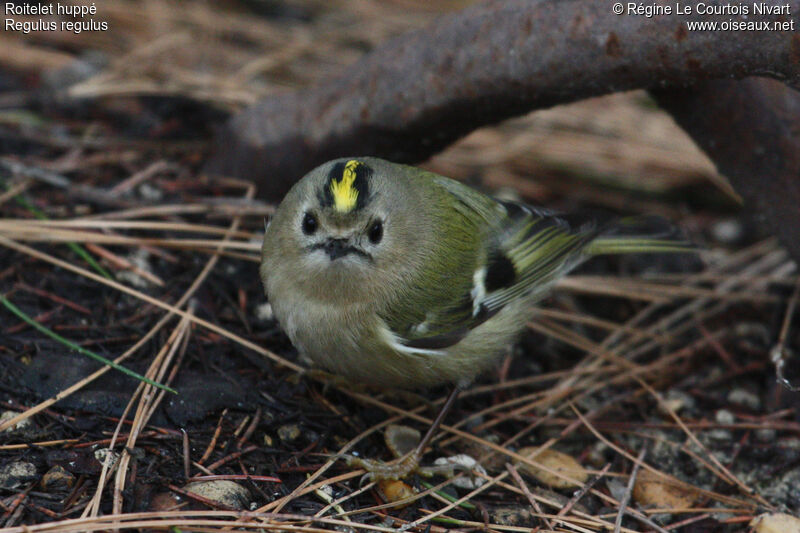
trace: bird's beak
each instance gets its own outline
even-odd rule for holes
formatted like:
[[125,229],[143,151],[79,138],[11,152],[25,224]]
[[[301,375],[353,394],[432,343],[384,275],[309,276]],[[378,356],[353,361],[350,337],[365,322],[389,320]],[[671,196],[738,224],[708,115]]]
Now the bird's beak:
[[328,255],[331,261],[333,261],[350,253],[356,251],[356,249],[349,245],[345,239],[330,239],[323,245],[323,249]]
[[315,244],[311,249],[321,249],[326,253],[331,261],[341,258],[350,254],[356,255],[370,261],[373,260],[371,256],[363,250],[358,247],[351,245],[347,239],[337,238],[332,238],[322,243]]

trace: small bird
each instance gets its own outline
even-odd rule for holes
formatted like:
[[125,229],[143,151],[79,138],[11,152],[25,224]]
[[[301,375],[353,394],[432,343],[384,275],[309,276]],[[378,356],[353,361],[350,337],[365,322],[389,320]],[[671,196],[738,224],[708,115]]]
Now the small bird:
[[[371,157],[336,159],[315,168],[294,185],[275,212],[265,232],[260,275],[275,316],[297,349],[319,366],[350,381],[395,388],[415,389],[444,384],[455,384],[448,409],[456,395],[513,343],[534,313],[533,307],[563,275],[593,255],[645,252],[684,252],[692,249],[685,243],[633,234],[629,223],[603,224],[584,218],[556,215],[546,210],[519,203],[494,199],[457,181],[424,170]],[[436,423],[409,462],[418,462]],[[405,472],[398,470],[387,477],[400,477]]]

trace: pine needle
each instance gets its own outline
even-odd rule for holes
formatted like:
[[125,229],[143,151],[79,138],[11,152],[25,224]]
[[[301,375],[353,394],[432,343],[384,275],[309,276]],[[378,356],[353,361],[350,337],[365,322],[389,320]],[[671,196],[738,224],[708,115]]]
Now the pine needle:
[[[67,245],[74,253],[83,259],[96,271],[101,275],[112,280],[111,274],[98,263],[83,247],[76,243],[68,242]],[[35,216],[38,220],[48,220],[47,215],[31,203],[28,199],[21,195],[16,195],[15,199],[19,204]],[[7,187],[4,181],[0,178],[0,186]]]
[[125,374],[150,385],[172,393],[177,394],[176,390],[154,381],[141,375],[78,345],[61,336],[48,328],[40,324],[16,306],[4,296],[0,294],[0,302],[10,311],[22,320],[33,327],[40,332],[63,344],[71,349],[106,365]]

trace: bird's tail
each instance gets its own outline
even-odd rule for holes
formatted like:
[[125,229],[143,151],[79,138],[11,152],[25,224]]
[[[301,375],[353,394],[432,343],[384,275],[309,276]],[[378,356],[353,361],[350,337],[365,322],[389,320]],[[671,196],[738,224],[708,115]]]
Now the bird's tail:
[[660,217],[648,216],[623,218],[601,232],[598,237],[591,241],[584,250],[587,255],[642,253],[684,253],[697,252],[698,246],[682,238],[677,229]]

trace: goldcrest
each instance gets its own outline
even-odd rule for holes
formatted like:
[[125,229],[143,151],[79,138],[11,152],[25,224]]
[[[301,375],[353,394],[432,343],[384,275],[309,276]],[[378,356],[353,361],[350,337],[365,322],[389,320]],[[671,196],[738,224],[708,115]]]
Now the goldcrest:
[[533,305],[565,274],[592,255],[643,252],[687,251],[687,244],[619,233],[616,226],[584,221],[578,223],[535,207],[491,198],[459,182],[420,169],[370,157],[333,160],[314,169],[294,185],[279,206],[265,231],[260,274],[277,319],[297,349],[320,367],[351,380],[385,387],[418,388],[448,383],[464,387],[514,341],[533,314]]

